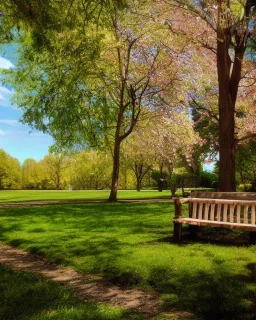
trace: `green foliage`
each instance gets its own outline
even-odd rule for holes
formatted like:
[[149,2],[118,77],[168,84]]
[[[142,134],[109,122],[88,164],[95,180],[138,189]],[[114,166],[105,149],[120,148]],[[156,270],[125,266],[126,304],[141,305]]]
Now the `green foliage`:
[[100,152],[89,150],[85,150],[74,157],[71,161],[71,175],[70,184],[73,189],[102,189],[109,188],[111,184],[111,169],[112,159],[110,155],[104,152]]
[[0,149],[0,189],[19,189],[21,180],[20,167],[19,161],[15,158],[12,157],[8,154],[2,149]]
[[256,172],[256,145],[255,141],[251,140],[250,140],[246,142],[246,143],[238,145],[237,151],[236,164],[237,182],[239,183],[246,184],[250,183],[255,182]]
[[200,175],[200,183],[199,181],[200,187],[209,188],[214,188],[218,180],[218,176],[214,173],[206,171],[202,171]]
[[156,181],[158,185],[158,190],[161,191],[167,188],[167,185],[168,173],[164,171],[161,171],[153,170],[151,174],[152,179]]

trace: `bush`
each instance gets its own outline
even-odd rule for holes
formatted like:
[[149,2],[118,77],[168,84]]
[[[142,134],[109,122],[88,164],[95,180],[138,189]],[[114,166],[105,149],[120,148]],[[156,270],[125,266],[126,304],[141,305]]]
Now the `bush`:
[[209,188],[215,188],[217,183],[218,178],[215,173],[210,172],[206,171],[202,171],[200,177],[200,187]]

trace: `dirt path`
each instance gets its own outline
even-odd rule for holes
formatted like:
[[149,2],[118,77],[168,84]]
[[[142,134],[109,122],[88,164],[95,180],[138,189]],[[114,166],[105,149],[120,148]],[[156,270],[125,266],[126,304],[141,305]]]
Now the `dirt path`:
[[106,281],[101,277],[90,275],[82,275],[67,267],[63,267],[49,262],[38,256],[9,246],[4,244],[0,243],[0,263],[8,266],[16,270],[21,270],[35,273],[41,275],[58,283],[64,284],[75,289],[80,297],[88,301],[109,303],[115,306],[119,306],[137,312],[144,313],[151,317],[159,313],[159,301],[156,295],[151,295],[139,290],[125,289],[125,290],[111,284]]

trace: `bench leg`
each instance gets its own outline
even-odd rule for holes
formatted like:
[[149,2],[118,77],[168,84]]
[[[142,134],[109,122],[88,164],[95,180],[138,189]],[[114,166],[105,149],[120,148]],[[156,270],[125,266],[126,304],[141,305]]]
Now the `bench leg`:
[[180,242],[182,237],[182,224],[180,223],[174,223],[174,240],[178,242]]
[[192,239],[196,239],[197,237],[197,228],[198,230],[197,226],[193,225],[189,225],[189,231]]
[[255,245],[256,243],[256,232],[250,232],[250,243]]

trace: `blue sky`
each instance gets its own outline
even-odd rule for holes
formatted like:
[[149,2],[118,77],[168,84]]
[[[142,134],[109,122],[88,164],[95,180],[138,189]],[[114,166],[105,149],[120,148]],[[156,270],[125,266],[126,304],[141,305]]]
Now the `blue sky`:
[[[33,158],[36,160],[42,159],[48,152],[49,147],[54,142],[50,136],[37,131],[32,131],[28,126],[24,125],[19,122],[22,112],[17,106],[11,104],[10,99],[13,93],[13,89],[9,87],[5,87],[0,84],[0,149],[3,149],[12,156],[16,158],[22,163],[27,158]],[[11,50],[6,50],[5,54],[0,55],[0,68],[9,68],[15,65],[12,63]]]

